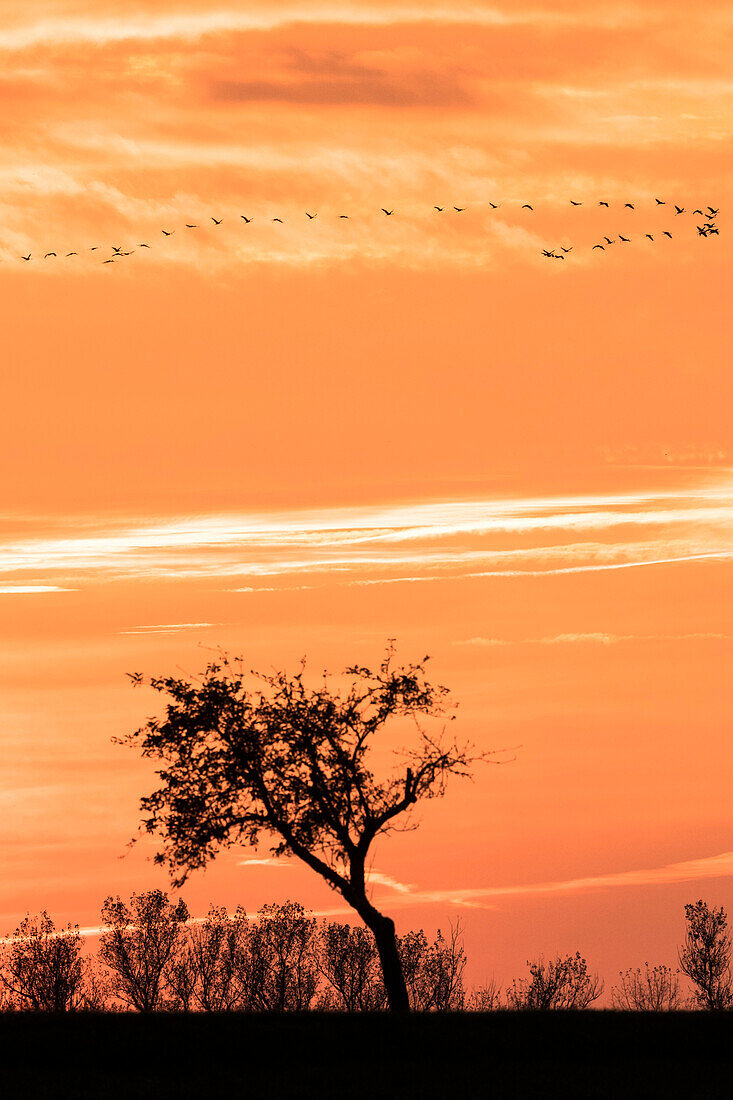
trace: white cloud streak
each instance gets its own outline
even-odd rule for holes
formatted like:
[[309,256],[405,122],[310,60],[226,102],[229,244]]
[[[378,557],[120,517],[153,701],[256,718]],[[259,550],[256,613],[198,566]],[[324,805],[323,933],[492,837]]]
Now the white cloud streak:
[[576,15],[539,9],[514,11],[478,4],[463,8],[356,4],[330,4],[312,5],[285,3],[246,12],[227,9],[216,11],[182,12],[123,18],[104,17],[100,18],[76,17],[37,20],[5,29],[0,34],[0,51],[15,52],[41,47],[85,44],[97,46],[133,41],[148,42],[171,39],[191,42],[206,36],[275,30],[293,24],[332,24],[344,26],[390,26],[398,24],[438,24],[493,27],[512,26],[617,26],[640,22],[639,15],[630,9],[611,18],[606,14],[584,12]]
[[[48,539],[0,539],[0,573],[15,588],[29,583],[25,574],[33,573],[34,586],[42,569],[45,583],[110,579],[198,579],[234,577],[271,579],[312,575],[356,585],[466,578],[546,577],[733,558],[733,500],[728,484],[671,492],[552,497],[419,502],[358,509],[327,509],[263,515],[249,514],[211,515],[123,525],[76,524]],[[206,627],[196,623],[135,628],[144,632]]]

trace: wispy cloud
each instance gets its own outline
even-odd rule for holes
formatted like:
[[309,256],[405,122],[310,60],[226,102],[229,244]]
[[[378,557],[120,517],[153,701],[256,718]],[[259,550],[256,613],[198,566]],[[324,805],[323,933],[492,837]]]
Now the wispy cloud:
[[221,624],[204,623],[191,623],[169,624],[143,626],[133,629],[125,630],[118,632],[123,635],[170,634],[198,629],[207,629]]
[[8,585],[0,587],[0,595],[25,595],[57,593],[74,591],[72,589],[51,585],[19,585]]
[[[415,502],[381,507],[295,511],[289,513],[212,515],[124,525],[76,523],[72,531],[41,539],[5,539],[0,542],[0,571],[15,587],[27,584],[25,575],[33,573],[34,586],[41,569],[48,590],[57,582],[91,583],[105,577],[145,580],[150,578],[191,579],[246,577],[251,581],[239,590],[259,590],[251,582],[261,577],[271,589],[274,578],[303,578],[296,586],[306,588],[319,578],[352,585],[399,583],[456,578],[542,577],[730,559],[733,555],[733,500],[727,482],[716,485],[677,491],[557,497]],[[205,622],[134,627],[140,633],[207,628]],[[578,534],[591,536],[578,542]]]
[[477,637],[453,642],[455,646],[476,647],[506,647],[531,645],[542,646],[586,644],[608,646],[630,643],[691,641],[706,641],[733,640],[733,634],[710,632],[646,635],[621,635],[599,632],[588,633],[565,633],[541,638],[509,639],[486,637]]
[[520,26],[591,26],[628,25],[640,21],[639,15],[630,9],[615,16],[589,9],[576,13],[535,8],[519,10],[476,4],[461,7],[357,3],[308,5],[301,3],[284,3],[276,5],[251,6],[248,12],[232,9],[143,15],[125,18],[105,16],[95,18],[87,16],[30,20],[23,24],[5,29],[0,35],[0,50],[17,51],[42,46],[84,43],[96,45],[137,40],[142,42],[166,39],[192,40],[211,35],[268,31],[294,24],[328,24],[346,26],[389,26],[397,24],[436,24],[495,27]]

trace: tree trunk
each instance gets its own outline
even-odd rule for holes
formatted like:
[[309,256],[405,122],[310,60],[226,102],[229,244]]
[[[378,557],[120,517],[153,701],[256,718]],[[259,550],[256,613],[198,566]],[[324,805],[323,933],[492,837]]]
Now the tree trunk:
[[394,921],[378,912],[366,899],[362,904],[355,907],[374,936],[380,960],[389,1010],[393,1012],[410,1012],[409,999],[398,948]]

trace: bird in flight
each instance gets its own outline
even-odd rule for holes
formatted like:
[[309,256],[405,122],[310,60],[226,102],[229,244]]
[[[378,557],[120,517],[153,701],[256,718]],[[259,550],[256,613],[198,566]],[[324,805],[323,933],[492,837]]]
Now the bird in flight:
[[714,217],[719,213],[719,209],[714,209],[710,206],[708,206],[709,215],[710,217]]
[[595,244],[593,247],[593,249],[598,249],[605,250],[604,246],[600,244]]
[[162,234],[168,237],[174,233],[176,231],[167,231],[163,229],[162,231],[161,229]]
[[76,252],[71,252],[66,255],[66,259],[67,258],[74,256],[76,256],[79,254]]
[[438,212],[443,212],[444,208],[443,207],[435,206],[434,205],[434,210],[436,210]]
[[132,255],[134,253],[135,249],[133,249],[129,251],[123,253],[123,255],[127,257],[128,256]]
[[555,258],[555,255],[553,251],[548,251],[550,250],[543,249],[542,251],[542,255],[547,258]]
[[44,258],[55,257],[58,255],[54,252],[50,252],[46,254],[45,254]]
[[604,238],[607,244],[611,245],[611,244],[615,243],[614,240],[611,239],[606,236]]
[[310,213],[306,211],[306,216],[310,219],[308,220],[313,220],[318,217],[317,213],[315,214],[310,214]]
[[599,200],[599,206],[603,206],[607,208],[609,207],[609,203],[603,200]]
[[619,240],[625,243],[629,243],[630,239],[620,235]]
[[531,211],[533,211],[533,207],[529,204],[525,204],[520,208],[523,209],[527,209]]
[[693,211],[693,215],[699,215],[704,217],[703,211],[699,209],[695,209],[697,210]]
[[223,219],[218,219],[212,216],[211,219],[213,223],[217,226],[221,224]]
[[381,208],[383,213],[387,216],[391,216],[393,215],[395,211],[393,210],[388,210],[384,208]]
[[274,219],[273,217],[273,222],[276,222],[280,224],[284,224],[283,220],[277,217],[275,217]]
[[647,234],[644,235],[651,241],[655,240],[654,239],[653,235],[647,233]]
[[89,249],[89,251],[93,251],[98,250],[99,246],[91,246]]
[[685,212],[685,208],[680,207],[675,204],[675,214],[677,215],[682,214]]
[[253,218],[249,218],[244,215],[240,215],[241,219],[245,221],[246,224],[250,224],[252,222]]
[[575,200],[570,200],[570,204],[576,207],[579,206],[583,205],[582,202],[574,201]]
[[564,253],[568,253],[572,251],[572,246],[568,248],[566,248],[563,246],[561,246],[562,250]]
[[492,202],[489,203],[490,207],[495,210],[499,208],[501,204],[495,204]]
[[701,226],[697,226],[698,234],[703,237],[706,237],[708,234],[708,230],[706,225]]
[[137,247],[144,248],[150,249],[150,245],[145,243],[142,243]]
[[656,204],[659,205],[664,205],[666,204],[665,201],[658,198],[656,198]]
[[23,260],[27,262],[31,260],[32,256],[32,254],[28,254],[27,256],[23,256],[21,257]]
[[340,219],[350,220],[348,215],[339,215]]
[[459,212],[463,212],[465,208],[459,208],[456,206],[453,207],[454,211]]
[[122,255],[122,247],[112,246],[113,248],[113,252],[118,255]]
[[189,224],[187,222],[185,227],[191,229],[199,227],[195,224]]
[[667,236],[668,238],[672,239],[672,235],[671,233],[667,231],[663,231],[663,234]]
[[109,264],[114,263],[114,259],[108,259],[102,262],[105,264]]
[[634,210],[635,208],[634,204],[630,203],[626,203],[624,208],[628,208]]

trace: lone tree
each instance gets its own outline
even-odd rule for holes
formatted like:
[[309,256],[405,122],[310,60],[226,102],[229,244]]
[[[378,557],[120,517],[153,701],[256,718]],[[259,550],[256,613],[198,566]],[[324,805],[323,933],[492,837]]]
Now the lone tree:
[[[409,1000],[392,919],[379,912],[368,897],[367,868],[370,851],[377,838],[400,827],[410,828],[410,812],[418,801],[442,795],[448,775],[470,776],[471,764],[483,758],[441,732],[431,733],[420,721],[446,715],[449,690],[428,680],[423,662],[397,666],[392,642],[378,668],[349,667],[338,685],[325,674],[316,687],[306,685],[304,662],[297,673],[246,674],[241,661],[222,655],[198,678],[132,678],[134,683],[145,683],[167,698],[164,717],[150,719],[143,727],[120,740],[139,748],[144,756],[162,761],[160,788],[142,800],[143,826],[164,842],[155,861],[169,867],[178,888],[192,871],[204,867],[218,851],[236,844],[254,845],[267,836],[273,856],[294,855],[321,876],[358,914],[374,935],[390,1010],[409,1011]],[[411,720],[415,735],[411,747],[396,751],[397,766],[384,778],[375,777],[371,756],[392,720]]]

